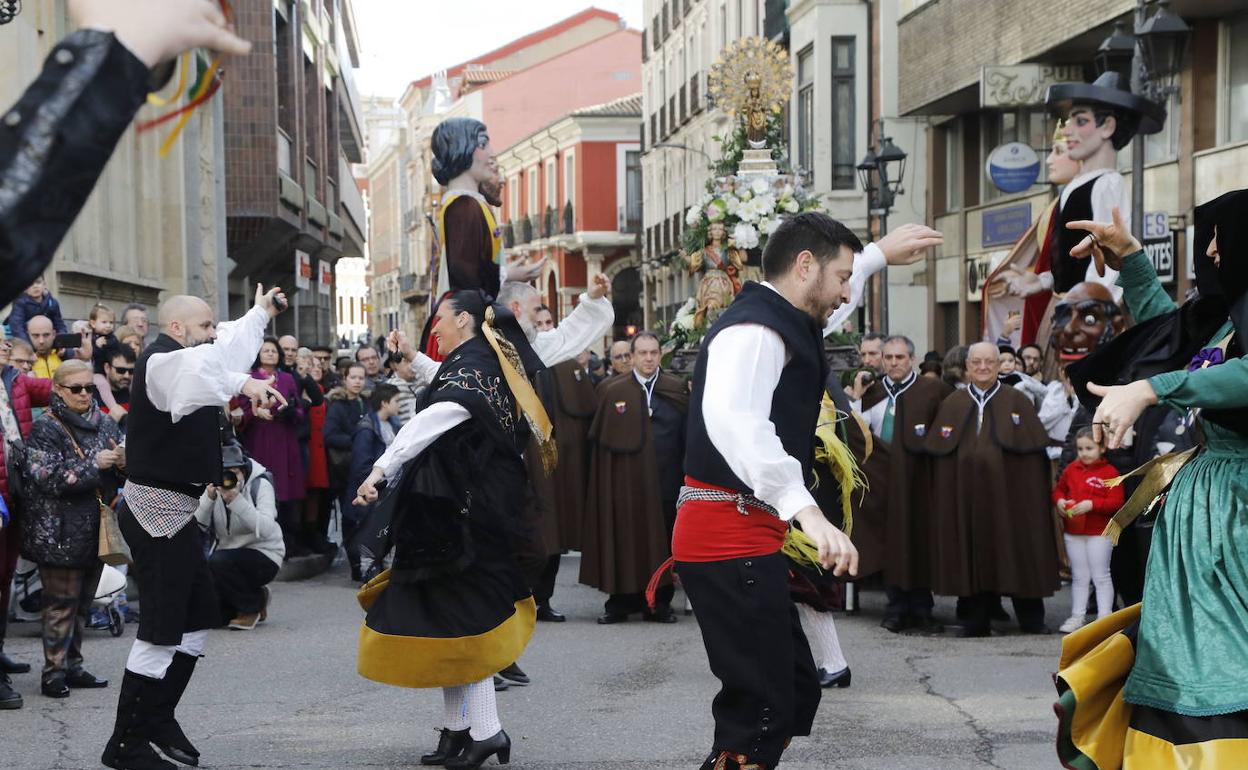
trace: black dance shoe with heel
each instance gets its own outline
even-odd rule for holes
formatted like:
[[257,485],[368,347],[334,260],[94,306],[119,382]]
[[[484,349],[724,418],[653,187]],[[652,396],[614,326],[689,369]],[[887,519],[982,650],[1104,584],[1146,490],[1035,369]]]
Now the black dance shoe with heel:
[[463,754],[446,762],[445,766],[451,770],[477,770],[492,756],[496,755],[500,765],[505,765],[509,763],[511,747],[511,742],[505,730],[501,730],[490,738],[483,741],[477,741],[473,740]]
[[457,757],[472,743],[468,729],[458,731],[443,727],[440,731],[440,737],[437,748],[433,753],[421,756],[420,765],[445,765],[450,760]]

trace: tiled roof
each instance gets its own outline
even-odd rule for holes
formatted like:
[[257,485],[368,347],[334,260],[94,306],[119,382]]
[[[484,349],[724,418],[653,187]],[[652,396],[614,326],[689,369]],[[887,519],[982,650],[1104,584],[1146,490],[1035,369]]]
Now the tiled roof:
[[640,117],[642,113],[642,96],[640,92],[632,95],[601,104],[575,110],[570,115],[574,117],[590,116],[599,117]]

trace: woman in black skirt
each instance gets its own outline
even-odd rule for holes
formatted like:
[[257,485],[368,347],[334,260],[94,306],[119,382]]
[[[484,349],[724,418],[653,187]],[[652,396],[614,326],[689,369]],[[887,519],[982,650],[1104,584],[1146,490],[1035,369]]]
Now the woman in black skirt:
[[362,587],[359,598],[368,615],[360,633],[358,670],[365,678],[405,688],[442,687],[447,718],[437,750],[421,758],[422,764],[443,764],[451,768],[477,768],[492,755],[507,763],[511,742],[498,721],[492,675],[518,659],[532,636],[536,606],[515,558],[513,544],[525,495],[526,475],[521,452],[529,438],[529,422],[548,423],[513,348],[491,328],[492,312],[479,292],[462,290],[440,304],[432,331],[446,355],[416,415],[400,432],[359,489],[356,504],[372,503],[383,478],[391,479],[390,491],[379,501],[372,516],[390,521],[384,530],[394,548],[393,566]]

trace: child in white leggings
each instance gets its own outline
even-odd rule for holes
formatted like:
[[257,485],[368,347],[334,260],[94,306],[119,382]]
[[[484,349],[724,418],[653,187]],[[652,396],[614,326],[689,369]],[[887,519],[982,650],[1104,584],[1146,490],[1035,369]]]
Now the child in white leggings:
[[1095,586],[1098,618],[1111,614],[1115,595],[1110,568],[1112,542],[1101,534],[1112,517],[1124,503],[1124,491],[1121,486],[1107,487],[1104,482],[1121,474],[1104,459],[1104,449],[1094,441],[1092,428],[1080,429],[1076,437],[1077,459],[1064,470],[1052,494],[1052,499],[1064,517],[1065,543],[1072,574],[1072,615],[1059,629],[1064,633],[1070,633],[1084,625],[1088,602],[1090,584]]

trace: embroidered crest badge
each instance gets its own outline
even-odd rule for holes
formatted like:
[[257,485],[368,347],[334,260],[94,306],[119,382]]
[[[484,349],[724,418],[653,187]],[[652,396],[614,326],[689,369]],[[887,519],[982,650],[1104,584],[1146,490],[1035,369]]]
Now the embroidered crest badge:
[[1020,413],[1011,413],[1011,419],[1014,425],[1017,426],[1021,425],[1021,417]]
[[624,414],[627,410],[627,403],[624,401],[615,401],[614,404],[615,409],[618,414]]
[[940,434],[942,438],[947,439],[952,435],[953,431],[953,426],[942,426],[940,430]]
[[916,424],[914,427],[915,434],[919,437],[924,437],[926,434],[926,424]]

